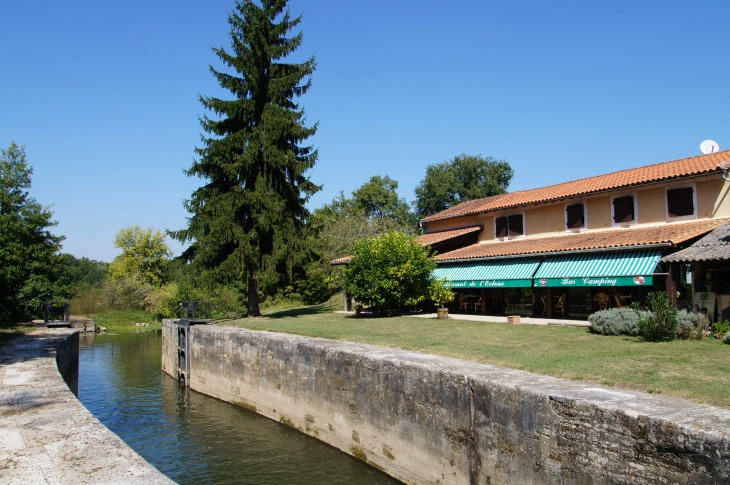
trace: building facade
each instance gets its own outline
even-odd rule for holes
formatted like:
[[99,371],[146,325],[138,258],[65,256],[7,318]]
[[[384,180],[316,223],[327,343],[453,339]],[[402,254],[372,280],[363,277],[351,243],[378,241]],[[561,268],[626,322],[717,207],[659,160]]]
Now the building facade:
[[642,303],[650,290],[664,290],[677,306],[693,298],[691,265],[660,259],[687,247],[709,232],[730,221],[730,172],[730,151],[715,153],[631,169],[535,189],[519,191],[463,203],[421,220],[426,230],[425,238],[466,231],[474,242],[464,245],[464,238],[449,248],[442,239],[438,250],[436,276],[450,280],[459,294],[452,310],[492,314],[517,314],[549,317],[582,318],[599,309],[626,306],[635,301]]

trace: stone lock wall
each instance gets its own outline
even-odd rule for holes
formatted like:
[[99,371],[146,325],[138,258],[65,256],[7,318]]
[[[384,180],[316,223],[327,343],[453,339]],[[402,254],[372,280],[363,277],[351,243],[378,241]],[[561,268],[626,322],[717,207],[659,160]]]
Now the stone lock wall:
[[[730,411],[675,399],[593,387],[585,384],[481,364],[368,345],[205,325],[191,328],[191,389],[239,405],[286,424],[339,448],[406,483],[451,484],[552,483],[571,484],[660,483],[730,483]],[[163,369],[175,376],[176,347],[174,322],[167,321],[163,330]]]

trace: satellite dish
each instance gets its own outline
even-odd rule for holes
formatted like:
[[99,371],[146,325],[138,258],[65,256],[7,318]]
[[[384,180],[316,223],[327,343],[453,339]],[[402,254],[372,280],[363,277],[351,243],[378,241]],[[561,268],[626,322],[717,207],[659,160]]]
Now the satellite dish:
[[704,140],[700,145],[700,149],[703,154],[708,154],[715,153],[719,151],[719,146],[715,141],[711,140]]

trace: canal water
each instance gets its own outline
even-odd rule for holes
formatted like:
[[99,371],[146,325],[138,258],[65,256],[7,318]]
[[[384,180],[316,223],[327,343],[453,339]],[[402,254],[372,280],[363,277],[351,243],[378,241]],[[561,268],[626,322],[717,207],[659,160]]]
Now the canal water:
[[161,371],[161,331],[112,335],[80,335],[79,399],[102,423],[118,435],[132,448],[160,471],[181,485],[222,484],[352,484],[363,485],[398,484],[395,480],[351,457],[293,429],[248,411],[189,390]]

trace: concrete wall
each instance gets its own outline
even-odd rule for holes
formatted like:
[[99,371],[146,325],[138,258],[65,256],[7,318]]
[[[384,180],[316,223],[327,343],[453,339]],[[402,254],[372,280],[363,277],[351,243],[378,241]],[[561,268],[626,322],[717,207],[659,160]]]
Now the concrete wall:
[[76,398],[78,386],[78,329],[39,329],[31,334],[13,339],[0,348],[0,483],[29,485],[66,484],[101,484],[174,485],[174,483],[148,463],[94,417]]
[[[355,456],[405,482],[424,484],[519,484],[730,483],[730,411],[652,395],[593,387],[584,383],[563,380],[481,364],[361,344],[214,326],[192,327],[191,389],[244,407],[298,429]],[[175,361],[174,346],[169,341],[174,334],[174,324],[165,321],[163,367],[170,374]]]

